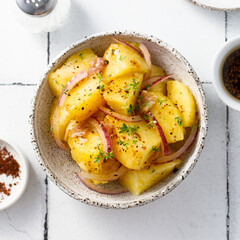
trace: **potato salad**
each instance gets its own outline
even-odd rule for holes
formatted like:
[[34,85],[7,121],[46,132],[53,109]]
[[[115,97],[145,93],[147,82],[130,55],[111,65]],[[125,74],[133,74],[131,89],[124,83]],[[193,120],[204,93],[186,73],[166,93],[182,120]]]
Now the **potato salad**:
[[49,74],[48,80],[51,91],[55,97],[50,110],[51,114],[50,120],[52,134],[57,145],[60,149],[70,152],[73,159],[78,164],[79,170],[76,174],[87,187],[103,194],[116,194],[124,192],[119,190],[108,192],[103,186],[115,180],[134,195],[139,195],[171,174],[176,172],[181,164],[181,158],[193,144],[198,132],[198,122],[196,102],[188,87],[179,80],[175,80],[175,73],[166,73],[161,66],[154,65],[151,60],[151,56],[145,43],[126,42],[113,36],[112,42],[105,52],[103,56],[98,56],[89,48],[83,49],[68,58],[62,66]]

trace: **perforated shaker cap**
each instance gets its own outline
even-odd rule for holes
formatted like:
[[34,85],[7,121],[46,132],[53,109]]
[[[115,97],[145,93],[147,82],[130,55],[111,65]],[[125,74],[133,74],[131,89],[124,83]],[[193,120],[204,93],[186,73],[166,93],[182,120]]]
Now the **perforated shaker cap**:
[[18,6],[24,13],[34,16],[42,16],[50,13],[54,8],[57,0],[16,0],[16,2]]

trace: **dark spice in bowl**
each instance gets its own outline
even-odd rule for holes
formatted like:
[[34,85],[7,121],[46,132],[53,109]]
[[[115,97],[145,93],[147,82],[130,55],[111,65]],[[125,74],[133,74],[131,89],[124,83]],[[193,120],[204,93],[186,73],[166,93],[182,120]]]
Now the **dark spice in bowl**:
[[[10,176],[14,179],[15,178],[20,177],[20,166],[16,159],[13,156],[6,148],[7,147],[1,148],[0,146],[0,175],[5,174],[7,177]],[[4,182],[0,182],[0,193],[2,193],[8,196],[10,195],[11,191],[12,184],[9,184],[9,185],[8,189],[6,185]],[[2,198],[1,200],[3,200]]]
[[231,95],[240,100],[240,48],[238,48],[229,55],[226,59],[224,63],[222,71],[223,81],[226,88]]

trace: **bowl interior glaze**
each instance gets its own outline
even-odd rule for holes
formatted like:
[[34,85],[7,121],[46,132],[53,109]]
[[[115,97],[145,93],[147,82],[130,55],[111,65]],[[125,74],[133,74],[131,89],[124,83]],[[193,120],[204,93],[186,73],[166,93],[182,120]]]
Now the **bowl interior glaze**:
[[[133,32],[113,32],[109,33],[101,33],[87,37],[77,43],[70,46],[59,55],[49,66],[41,81],[34,97],[33,110],[33,114],[31,118],[33,144],[37,153],[39,161],[42,166],[52,181],[66,193],[74,198],[89,204],[109,208],[127,208],[145,204],[162,196],[174,189],[188,174],[194,166],[198,158],[203,147],[207,129],[207,108],[204,91],[200,82],[194,71],[187,61],[174,49],[162,41],[154,37],[143,35]],[[183,158],[183,162],[181,168],[175,174],[171,174],[168,178],[139,196],[133,196],[129,193],[117,195],[105,195],[94,192],[83,185],[76,176],[75,172],[79,171],[78,165],[74,162],[69,154],[64,152],[57,147],[51,135],[49,117],[51,116],[49,111],[53,96],[48,85],[47,79],[49,72],[58,68],[70,56],[81,49],[89,47],[99,56],[102,56],[104,52],[112,41],[111,37],[113,35],[127,41],[140,42],[144,41],[148,47],[151,54],[153,63],[163,67],[167,73],[175,73],[175,79],[183,82],[188,86],[195,98],[198,108],[200,123],[200,129],[196,141],[191,149]]]

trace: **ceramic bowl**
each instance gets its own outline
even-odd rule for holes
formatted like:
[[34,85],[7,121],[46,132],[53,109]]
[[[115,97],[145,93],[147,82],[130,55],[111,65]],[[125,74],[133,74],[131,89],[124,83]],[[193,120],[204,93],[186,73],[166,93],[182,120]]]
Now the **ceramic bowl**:
[[231,95],[228,91],[223,82],[222,73],[222,69],[225,61],[228,56],[235,50],[240,48],[240,36],[239,36],[222,45],[222,46],[217,53],[214,59],[213,64],[213,84],[218,95],[223,102],[230,107],[235,110],[240,111],[240,100]]
[[[207,131],[207,106],[204,92],[198,77],[191,66],[181,54],[164,42],[154,37],[127,31],[122,32],[118,31],[114,32],[109,32],[101,33],[86,37],[78,42],[71,45],[66,49],[52,61],[40,82],[33,102],[33,112],[31,118],[33,144],[40,163],[44,170],[52,181],[62,190],[70,196],[85,203],[92,205],[108,208],[128,208],[145,204],[165,195],[172,190],[186,177],[196,164],[202,150]],[[175,79],[183,82],[188,86],[195,98],[197,103],[200,121],[200,128],[196,141],[188,153],[184,156],[181,167],[174,175],[174,173],[157,185],[151,188],[140,196],[134,196],[129,193],[117,195],[105,195],[94,192],[83,185],[75,175],[75,171],[79,171],[78,165],[74,162],[69,154],[64,152],[57,147],[51,135],[50,129],[49,110],[53,97],[48,85],[48,76],[49,72],[58,68],[67,58],[81,49],[89,47],[98,55],[102,56],[104,52],[112,41],[111,36],[116,36],[120,39],[135,42],[146,42],[152,57],[152,62],[157,65],[161,66],[165,69],[167,73],[175,73]]]
[[14,179],[10,176],[6,177],[6,175],[4,174],[0,175],[0,182],[4,182],[5,183],[7,188],[9,188],[8,185],[12,183],[11,191],[9,196],[3,195],[2,196],[0,192],[0,211],[6,209],[10,207],[18,201],[24,193],[28,183],[29,175],[29,171],[28,162],[26,158],[22,153],[18,147],[11,141],[8,139],[0,139],[0,148],[4,148],[5,147],[19,164],[20,166],[20,177],[18,177]]

